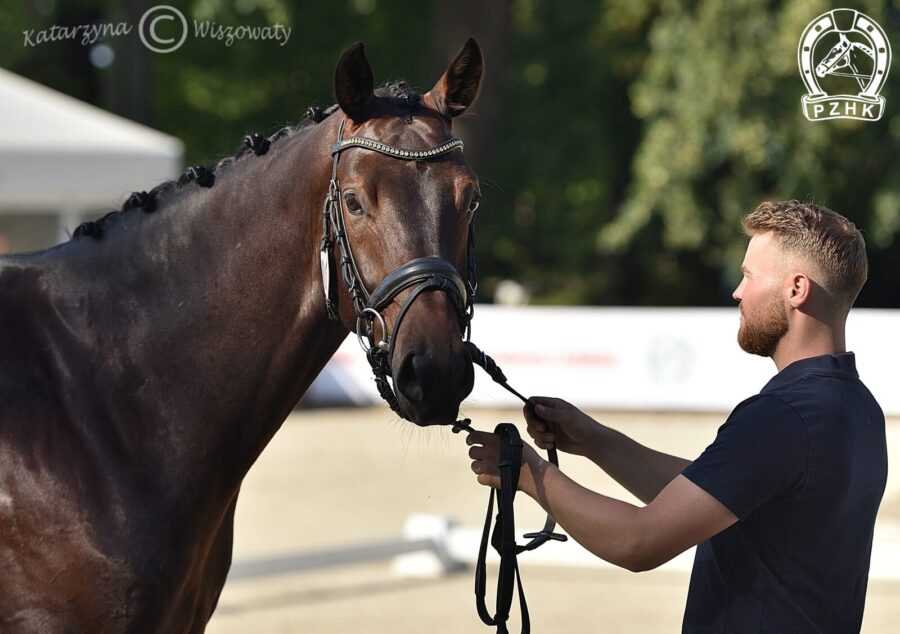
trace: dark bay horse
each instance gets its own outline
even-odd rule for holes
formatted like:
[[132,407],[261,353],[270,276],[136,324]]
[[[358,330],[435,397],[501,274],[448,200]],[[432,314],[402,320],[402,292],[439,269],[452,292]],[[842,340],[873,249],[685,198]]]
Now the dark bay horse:
[[[243,477],[344,338],[358,327],[353,300],[339,274],[333,302],[336,319],[329,319],[320,260],[324,203],[335,168],[344,223],[362,283],[370,290],[409,260],[446,261],[465,272],[468,228],[479,199],[478,181],[459,149],[404,161],[361,147],[344,150],[339,165],[331,155],[337,138],[368,137],[398,148],[426,149],[448,143],[453,118],[466,110],[477,96],[482,74],[482,51],[469,39],[430,91],[419,97],[401,82],[376,89],[361,43],[345,51],[335,71],[336,107],[312,111],[310,120],[271,137],[248,136],[246,149],[208,169],[192,169],[179,181],[131,196],[122,211],[80,227],[71,241],[45,251],[0,257],[0,632],[202,632],[212,614],[230,566],[235,505]],[[463,345],[458,311],[447,292],[428,292],[412,301],[393,343],[390,364],[401,414],[420,425],[452,423],[473,382],[471,360]],[[410,288],[404,289],[381,310],[389,331]],[[342,254],[330,251],[334,271]]]

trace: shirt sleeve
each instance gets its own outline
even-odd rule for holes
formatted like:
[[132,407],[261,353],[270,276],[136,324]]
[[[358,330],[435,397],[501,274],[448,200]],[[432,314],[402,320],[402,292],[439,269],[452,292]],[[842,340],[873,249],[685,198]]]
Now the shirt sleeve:
[[768,501],[804,483],[808,467],[808,435],[804,422],[793,409],[777,397],[766,395],[756,395],[738,405],[718,431],[715,441],[693,462],[684,469],[682,474],[714,497],[742,520]]

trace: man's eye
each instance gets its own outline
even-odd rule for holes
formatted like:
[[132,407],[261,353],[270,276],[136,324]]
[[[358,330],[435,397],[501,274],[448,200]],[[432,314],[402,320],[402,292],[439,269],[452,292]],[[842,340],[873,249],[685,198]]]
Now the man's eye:
[[354,191],[348,191],[344,193],[344,198],[346,206],[349,212],[356,215],[361,215],[364,211]]

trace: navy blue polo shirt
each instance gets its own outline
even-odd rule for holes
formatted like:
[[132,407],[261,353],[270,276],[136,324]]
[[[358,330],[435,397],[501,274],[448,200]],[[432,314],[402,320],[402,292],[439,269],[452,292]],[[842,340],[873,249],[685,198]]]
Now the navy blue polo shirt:
[[877,402],[858,377],[853,352],[802,359],[781,370],[758,394],[739,404],[720,428],[713,443],[682,473],[732,511],[740,521],[697,547],[683,625],[684,633],[858,633],[862,622],[875,518],[886,485],[887,459],[884,416]]

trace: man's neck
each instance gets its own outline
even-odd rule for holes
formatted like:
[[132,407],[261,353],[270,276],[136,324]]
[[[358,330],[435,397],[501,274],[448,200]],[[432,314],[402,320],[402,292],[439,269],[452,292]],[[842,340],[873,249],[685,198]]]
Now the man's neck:
[[833,327],[821,322],[814,322],[816,324],[793,328],[782,339],[772,357],[779,372],[792,363],[799,360],[816,356],[846,352],[845,334],[843,324],[839,327]]

